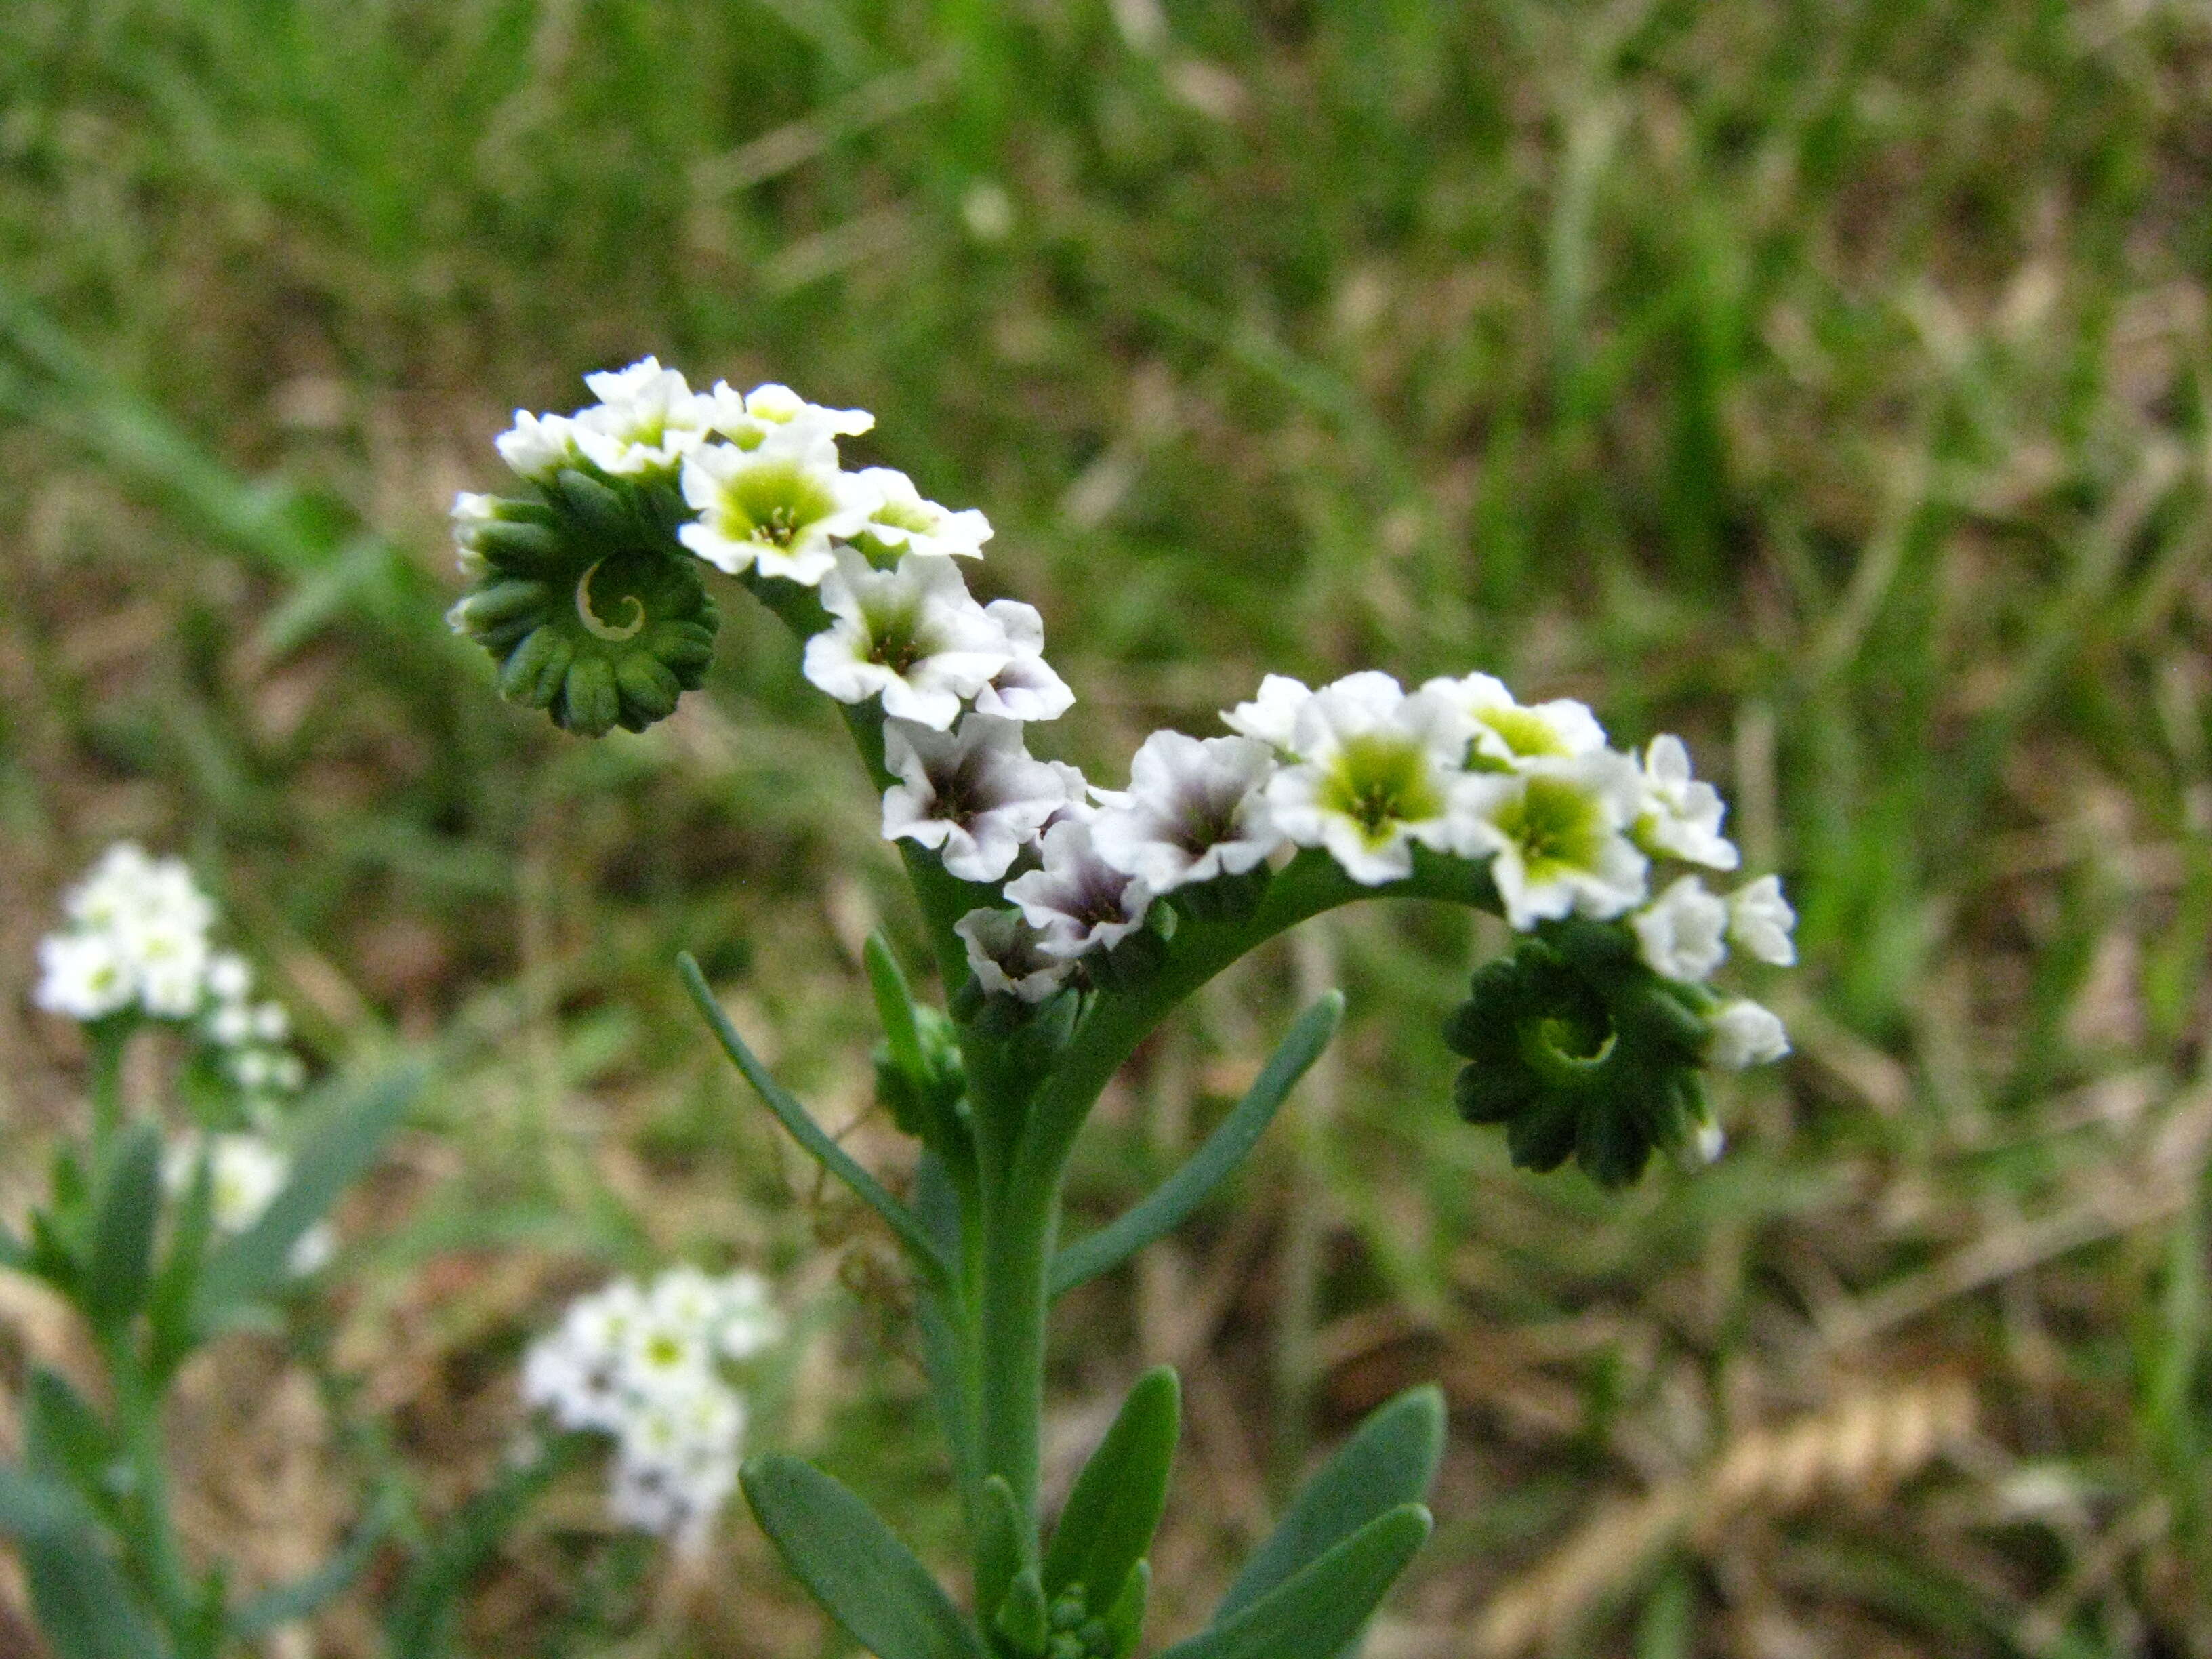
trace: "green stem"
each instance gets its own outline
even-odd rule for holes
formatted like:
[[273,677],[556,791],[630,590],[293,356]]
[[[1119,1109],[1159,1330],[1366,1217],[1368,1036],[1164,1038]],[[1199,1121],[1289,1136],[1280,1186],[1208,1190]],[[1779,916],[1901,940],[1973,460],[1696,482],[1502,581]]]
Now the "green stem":
[[122,1125],[124,1113],[122,1084],[123,1064],[130,1035],[128,1016],[114,1016],[92,1025],[89,1086],[93,1115],[94,1163],[98,1168]]
[[1041,1190],[1018,1180],[988,1190],[981,1203],[977,1293],[971,1329],[981,1474],[1006,1480],[1025,1524],[1033,1533],[1036,1520],[1045,1352],[1048,1273],[1056,1222],[1058,1185],[1056,1178]]
[[166,1461],[160,1422],[160,1401],[125,1335],[102,1346],[114,1392],[116,1422],[131,1480],[128,1510],[134,1521],[125,1543],[165,1625],[181,1650],[188,1644],[197,1626],[198,1602],[173,1532],[167,1495]]

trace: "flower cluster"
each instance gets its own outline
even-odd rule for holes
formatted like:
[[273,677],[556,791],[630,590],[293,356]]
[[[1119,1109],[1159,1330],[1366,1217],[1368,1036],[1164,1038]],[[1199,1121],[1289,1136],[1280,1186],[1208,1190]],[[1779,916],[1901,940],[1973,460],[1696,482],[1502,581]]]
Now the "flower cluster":
[[761,1276],[743,1270],[716,1279],[690,1267],[666,1271],[647,1287],[625,1278],[570,1304],[557,1328],[530,1346],[520,1382],[525,1401],[546,1412],[562,1430],[611,1436],[617,1446],[610,1492],[611,1508],[620,1523],[699,1548],[734,1485],[746,1414],[744,1397],[726,1374],[728,1365],[752,1359],[780,1338],[783,1324]]
[[868,432],[872,416],[813,404],[773,383],[741,394],[725,381],[695,393],[679,374],[649,357],[623,370],[586,377],[599,402],[570,416],[518,414],[496,447],[529,493],[512,499],[463,493],[453,512],[463,573],[473,584],[448,619],[499,659],[501,693],[573,730],[596,736],[618,724],[635,731],[672,713],[681,693],[702,684],[719,622],[700,568],[812,591],[828,624],[807,641],[804,671],[811,683],[848,704],[879,700],[885,715],[944,732],[966,703],[1009,720],[1055,718],[1073,696],[1042,659],[1042,623],[1032,608],[1009,601],[978,605],[951,561],[979,556],[993,530],[980,511],[949,509],[923,497],[906,475],[889,468],[845,469],[837,441]]
[[180,859],[152,857],[133,842],[115,843],[64,901],[68,926],[42,940],[34,1000],[42,1008],[88,1024],[127,1015],[198,1024],[200,1032],[218,1052],[232,1079],[252,1097],[294,1091],[305,1081],[305,1066],[287,1047],[290,1018],[280,1003],[255,1000],[253,969],[243,957],[213,947],[216,908]]
[[[216,1234],[228,1237],[245,1233],[258,1221],[290,1177],[291,1158],[260,1135],[235,1133],[213,1133],[172,1143],[163,1163],[163,1184],[173,1197],[189,1192],[199,1178],[201,1165],[205,1164],[209,1198],[208,1216]],[[329,1224],[324,1221],[303,1234],[293,1248],[289,1264],[295,1278],[318,1272],[335,1251],[335,1238]]]

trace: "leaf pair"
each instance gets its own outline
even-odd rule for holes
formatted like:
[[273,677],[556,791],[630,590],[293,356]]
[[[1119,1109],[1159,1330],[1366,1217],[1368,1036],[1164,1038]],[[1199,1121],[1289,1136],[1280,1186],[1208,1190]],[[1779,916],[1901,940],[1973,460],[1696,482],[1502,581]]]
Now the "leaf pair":
[[1352,1652],[1370,1616],[1430,1534],[1432,1521],[1423,1504],[1440,1462],[1445,1425],[1442,1395],[1431,1385],[1407,1392],[1377,1410],[1301,1492],[1291,1510],[1235,1581],[1205,1632],[1166,1650],[1161,1659],[1324,1659]]

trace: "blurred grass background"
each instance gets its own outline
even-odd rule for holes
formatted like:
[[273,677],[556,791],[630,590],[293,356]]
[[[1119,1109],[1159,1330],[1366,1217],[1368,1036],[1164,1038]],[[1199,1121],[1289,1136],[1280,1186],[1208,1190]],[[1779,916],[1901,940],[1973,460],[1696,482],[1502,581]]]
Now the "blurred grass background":
[[[1728,1158],[1613,1200],[1571,1176],[1528,1178],[1449,1113],[1437,1021],[1492,936],[1449,912],[1365,911],[1318,927],[1212,988],[1110,1095],[1075,1181],[1079,1210],[1103,1216],[1232,1098],[1304,995],[1341,980],[1348,1029],[1228,1205],[1063,1311],[1051,1453],[1063,1479],[1142,1358],[1185,1364],[1191,1412],[1154,1628],[1190,1628],[1307,1455],[1393,1389],[1440,1376],[1455,1411],[1437,1540],[1370,1644],[1376,1659],[1492,1654],[2212,1656],[2212,1480],[2206,1465],[2212,637],[2206,284],[2212,273],[2212,11],[2184,0],[0,0],[0,1186],[19,1204],[79,1105],[73,1035],[27,1010],[33,945],[67,881],[118,835],[190,854],[326,1058],[460,1033],[414,1130],[346,1217],[350,1272],[302,1367],[245,1341],[197,1376],[185,1425],[194,1539],[280,1576],[343,1531],[369,1474],[396,1468],[433,1515],[484,1480],[515,1425],[512,1362],[568,1293],[675,1255],[775,1269],[808,1332],[760,1412],[763,1437],[816,1449],[943,1559],[957,1536],[882,1243],[782,1147],[680,1005],[669,959],[693,949],[767,1052],[880,1165],[900,1150],[868,1110],[859,941],[878,920],[914,944],[863,783],[775,624],[732,593],[714,683],[654,733],[582,744],[495,701],[484,660],[445,636],[452,492],[489,484],[509,410],[575,406],[580,373],[654,351],[701,382],[775,379],[880,418],[857,451],[998,525],[981,588],[1035,600],[1081,704],[1042,740],[1110,782],[1154,726],[1203,731],[1262,673],[1501,672],[1523,695],[1583,696],[1626,739],[1674,728],[1729,791],[1753,869],[1781,868],[1803,915],[1804,969],[1771,981],[1800,1052],[1727,1095]],[[541,1508],[477,1589],[463,1634],[478,1652],[789,1656],[823,1639],[740,1512],[697,1571],[601,1539],[588,1478]],[[0,1384],[68,1335],[12,1291],[0,1330]],[[285,1652],[372,1653],[374,1582]]]

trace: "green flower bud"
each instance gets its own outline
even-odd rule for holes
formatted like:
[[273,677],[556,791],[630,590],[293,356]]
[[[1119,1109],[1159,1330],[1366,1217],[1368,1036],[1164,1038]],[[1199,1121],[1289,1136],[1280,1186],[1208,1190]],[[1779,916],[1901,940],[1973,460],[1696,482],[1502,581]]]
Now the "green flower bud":
[[527,499],[464,498],[455,532],[477,584],[447,614],[452,627],[484,647],[498,662],[500,693],[510,702],[546,711],[558,726],[586,735],[599,736],[618,725],[635,732],[672,714],[683,692],[700,686],[711,660],[719,615],[705,592],[696,562],[675,538],[674,530],[690,516],[680,498],[666,483],[602,479],[568,467]]
[[1705,1014],[1715,999],[1702,988],[1663,979],[1640,963],[1632,937],[1621,926],[1576,920],[1548,927],[1474,975],[1470,997],[1445,1023],[1445,1043],[1471,1061],[1455,1081],[1455,1105],[1467,1121],[1504,1124],[1512,1161],[1520,1166],[1548,1172],[1572,1156],[1589,1176],[1609,1188],[1627,1185],[1641,1176],[1654,1146],[1685,1152],[1710,1146],[1713,1132],[1698,1071],[1709,1033]]
[[926,1005],[917,1005],[913,1011],[921,1048],[922,1074],[912,1075],[896,1063],[888,1043],[878,1045],[872,1054],[878,1097],[902,1132],[941,1146],[949,1136],[963,1133],[962,1103],[967,1090],[967,1078],[954,1024],[945,1014]]

